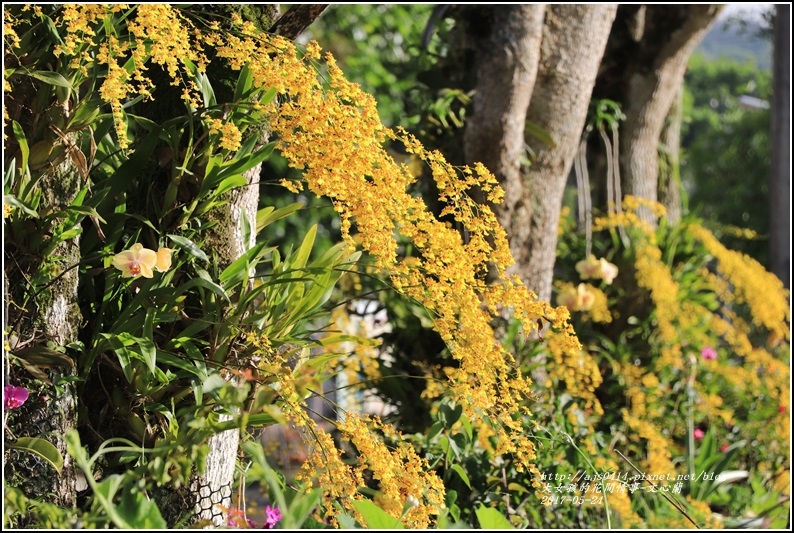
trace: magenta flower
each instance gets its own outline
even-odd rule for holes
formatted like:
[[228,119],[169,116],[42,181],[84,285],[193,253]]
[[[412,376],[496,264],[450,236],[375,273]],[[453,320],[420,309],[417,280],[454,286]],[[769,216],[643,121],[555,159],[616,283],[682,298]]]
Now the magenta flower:
[[693,432],[693,437],[694,435],[695,440],[699,441],[702,440],[705,435],[705,433],[702,429],[698,428],[695,428]]
[[276,506],[272,508],[267,504],[265,511],[266,511],[266,520],[263,524],[263,528],[272,529],[282,518],[282,513],[280,509]]
[[705,346],[701,351],[701,355],[703,359],[708,360],[717,360],[717,353],[714,348],[710,346]]
[[12,385],[8,385],[4,387],[3,400],[4,409],[16,409],[23,405],[27,400],[29,396],[28,390],[24,387],[17,387]]

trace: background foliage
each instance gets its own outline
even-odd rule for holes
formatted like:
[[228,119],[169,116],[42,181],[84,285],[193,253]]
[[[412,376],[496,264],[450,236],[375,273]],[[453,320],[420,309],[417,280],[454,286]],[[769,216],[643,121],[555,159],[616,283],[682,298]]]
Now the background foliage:
[[[311,185],[312,162],[301,169],[284,144],[258,142],[257,124],[278,120],[272,105],[303,104],[316,94],[367,109],[364,99],[308,48],[303,64],[284,52],[272,78],[318,68],[323,82],[336,87],[320,94],[296,84],[280,94],[257,82],[249,65],[235,71],[231,102],[218,100],[215,84],[200,68],[202,58],[169,50],[190,96],[167,121],[146,119],[145,101],[131,93],[119,98],[120,110],[95,96],[113,68],[78,52],[93,50],[91,40],[71,43],[55,23],[60,13],[17,9],[7,21],[19,36],[16,68],[6,70],[6,92],[35,103],[6,124],[4,251],[20,285],[6,295],[21,318],[6,331],[9,378],[45,398],[72,381],[80,402],[79,429],[67,435],[69,450],[91,489],[73,510],[28,495],[25,475],[5,469],[4,525],[152,528],[187,524],[183,490],[204,461],[208,436],[235,427],[244,435],[234,506],[245,509],[244,487],[255,483],[283,513],[282,527],[616,527],[658,527],[786,525],[790,487],[789,297],[757,261],[765,260],[756,240],[730,241],[731,226],[767,232],[749,197],[765,193],[749,176],[765,173],[768,113],[743,111],[735,104],[738,91],[767,96],[769,80],[739,66],[694,60],[689,82],[686,178],[693,212],[681,224],[650,229],[633,216],[640,200],[625,199],[626,216],[599,212],[590,243],[567,210],[560,222],[556,296],[582,283],[591,304],[556,308],[572,322],[582,346],[574,351],[562,327],[528,338],[520,321],[502,308],[487,321],[516,370],[508,379],[537,374],[537,353],[547,353],[546,380],[533,383],[520,414],[474,407],[446,384],[462,367],[446,329],[438,328],[430,275],[400,294],[392,277],[377,268],[377,253],[338,245],[347,226],[338,216],[340,197],[317,199],[316,191],[286,192],[276,186],[282,178]],[[465,121],[466,94],[444,91],[431,75],[447,22],[439,21],[426,48],[406,44],[421,42],[430,6],[359,6],[331,10],[311,31],[319,39],[343,36],[326,46],[339,54],[347,76],[376,95],[383,123],[407,126],[430,147],[443,144]],[[79,338],[64,347],[42,339],[31,352],[13,340],[64,270],[79,270],[83,325]],[[216,207],[245,182],[241,174],[263,161],[258,216],[243,225],[257,238],[238,260],[226,263],[208,241]],[[306,401],[344,374],[350,391],[376,393],[392,409],[383,421],[342,411],[334,401],[328,433],[305,410]],[[257,438],[259,428],[276,425],[301,427],[313,453],[298,475],[271,466]],[[134,243],[174,249],[172,265],[152,278],[123,278],[112,266],[112,257]],[[37,182],[64,165],[77,169],[70,201],[59,211],[51,212]],[[418,177],[424,162],[442,165],[403,134],[388,153]],[[388,313],[391,330],[373,334],[347,301],[369,298]],[[133,9],[93,20],[98,42],[128,34]],[[616,280],[584,279],[577,266],[589,251],[619,267]],[[423,262],[435,250],[405,236],[396,242],[400,258]],[[508,426],[534,449],[534,470],[501,433]],[[18,410],[4,413],[6,448],[26,425]],[[56,246],[80,236],[77,266],[51,254]],[[166,76],[169,58],[157,66],[155,42],[136,42],[152,70]],[[67,360],[76,364],[76,376],[49,384],[51,367]],[[76,63],[56,60],[51,43],[75,46]],[[406,188],[414,197],[441,188],[418,179]],[[727,250],[712,234],[756,259]],[[240,25],[225,38],[243,37],[249,30]],[[727,191],[737,191],[736,200],[713,201]],[[381,183],[376,192],[389,199],[395,192]],[[184,16],[200,25],[201,16],[185,9]],[[306,117],[310,104],[292,115]]]

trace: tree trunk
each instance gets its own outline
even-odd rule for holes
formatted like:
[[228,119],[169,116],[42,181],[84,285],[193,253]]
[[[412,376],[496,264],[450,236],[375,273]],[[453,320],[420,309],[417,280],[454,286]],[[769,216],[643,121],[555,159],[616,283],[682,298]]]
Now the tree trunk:
[[[12,281],[5,294],[7,314],[5,325],[12,327],[12,350],[16,351],[18,341],[24,344],[25,348],[46,346],[48,341],[61,348],[77,340],[77,334],[82,318],[77,302],[78,282],[78,264],[80,260],[80,235],[60,243],[45,257],[41,257],[36,251],[18,247],[16,241],[4,247],[9,260],[6,275]],[[60,474],[48,463],[26,452],[11,451],[4,465],[4,477],[8,480],[13,478],[15,485],[21,483],[27,496],[68,508],[76,506],[76,480],[73,460],[67,452],[65,438],[66,431],[76,426],[75,382],[60,380],[76,376],[74,367],[53,366],[47,373],[48,379],[54,384],[44,396],[33,395],[14,414],[13,419],[9,419],[9,427],[16,437],[39,437],[51,442],[57,449],[64,461]],[[44,175],[39,183],[42,193],[39,212],[56,212],[72,204],[80,188],[82,177],[69,157],[65,157],[62,161]],[[28,281],[41,271],[53,273],[48,286],[33,296],[33,304],[24,310],[18,307],[32,287]],[[19,378],[31,377],[20,370]]]
[[[256,244],[256,216],[259,204],[259,182],[262,163],[245,172],[247,186],[229,192],[227,202],[213,210],[209,215],[219,222],[207,234],[207,247],[217,254],[220,266],[224,268],[240,257]],[[235,429],[217,434],[210,438],[205,472],[191,481],[191,489],[197,498],[196,507],[198,520],[211,520],[216,525],[221,525],[225,522],[218,512],[218,505],[229,509],[232,503],[231,496],[239,444],[239,431]],[[328,5],[294,5],[281,20],[277,3],[257,7],[256,20],[272,31],[294,40]],[[267,143],[267,132],[261,134],[260,144]],[[243,11],[242,16],[247,17],[251,14]]]
[[790,185],[791,181],[790,156],[791,143],[790,134],[790,96],[790,70],[791,66],[790,47],[790,4],[777,4],[773,29],[773,78],[771,134],[772,152],[770,191],[770,270],[782,280],[786,289],[790,289],[790,256],[791,252],[790,215]]
[[475,50],[475,72],[478,82],[473,104],[473,114],[467,119],[464,140],[467,163],[482,162],[497,178],[505,191],[505,200],[496,211],[502,225],[507,228],[521,223],[514,220],[515,208],[523,195],[523,185],[520,171],[521,161],[525,151],[524,138],[526,115],[535,82],[540,53],[545,4],[495,6],[478,6],[468,11],[468,31]]
[[[221,271],[256,244],[256,216],[259,204],[259,181],[262,164],[260,163],[245,173],[247,185],[226,194],[227,201],[207,214],[218,223],[207,232],[206,247],[216,253]],[[191,480],[190,489],[196,498],[196,519],[210,521],[217,526],[224,525],[227,518],[218,511],[232,507],[232,489],[239,445],[239,430],[231,429],[212,436],[208,442],[209,450],[206,460],[206,470]],[[261,28],[275,28],[274,22],[279,16],[278,4],[265,4],[249,9],[244,9],[239,13],[244,19],[252,20]],[[227,6],[211,6],[209,10],[223,13]],[[308,23],[304,16],[295,18],[303,29]],[[260,132],[260,145],[267,142],[267,132]],[[284,30],[294,32],[296,23],[288,23]],[[315,17],[320,15],[324,7],[311,10]],[[238,7],[230,6],[228,10],[237,11]],[[221,421],[228,421],[231,417],[221,417]],[[230,374],[225,379],[234,379]]]
[[[475,50],[474,70],[477,81],[473,115],[467,120],[465,136],[466,161],[470,163],[481,161],[496,175],[505,190],[505,202],[495,207],[497,216],[508,233],[511,249],[516,260],[515,270],[542,299],[550,300],[557,236],[556,232],[564,187],[585,121],[590,94],[617,6],[567,6],[517,5],[467,9],[467,36]],[[535,131],[541,130],[553,140],[553,146],[526,132],[528,120]],[[532,155],[531,165],[522,167],[522,159]]]
[[[219,222],[208,232],[207,239],[208,248],[214,250],[218,257],[221,269],[226,267],[256,244],[256,217],[259,199],[259,178],[262,164],[260,163],[245,173],[248,185],[227,193],[228,201],[215,209],[209,214]],[[231,429],[212,436],[208,441],[209,451],[206,458],[206,470],[191,481],[190,491],[196,496],[196,517],[200,520],[212,521],[216,526],[225,524],[224,519],[219,512],[219,506],[229,509],[232,505],[232,488],[239,444],[239,430]],[[228,421],[231,417],[221,417],[221,421]],[[261,140],[266,143],[266,136]],[[235,379],[230,376],[225,376],[229,379]],[[250,225],[247,229],[245,223]]]
[[520,197],[516,202],[512,222],[507,229],[519,272],[526,284],[544,300],[550,300],[557,241],[557,233],[563,193],[585,122],[592,89],[616,10],[617,5],[555,5],[547,7],[537,78],[526,120],[547,133],[555,141],[553,146],[529,134],[526,141],[533,155],[531,166],[522,168],[523,186]]
[[679,155],[681,140],[681,131],[683,104],[683,85],[681,85],[673,101],[664,124],[660,140],[660,149],[658,191],[660,203],[665,207],[668,221],[672,224],[676,224],[681,221],[682,213],[682,187],[680,175],[680,160]]
[[[682,83],[689,56],[723,7],[718,5],[638,5],[620,6],[607,54],[613,52],[621,56],[617,63],[623,86],[621,101],[626,118],[621,135],[620,165],[624,192],[653,201],[658,201],[658,151],[665,118]],[[657,219],[650,210],[643,208],[638,215],[654,225]],[[629,57],[625,57],[627,50],[631,51]]]

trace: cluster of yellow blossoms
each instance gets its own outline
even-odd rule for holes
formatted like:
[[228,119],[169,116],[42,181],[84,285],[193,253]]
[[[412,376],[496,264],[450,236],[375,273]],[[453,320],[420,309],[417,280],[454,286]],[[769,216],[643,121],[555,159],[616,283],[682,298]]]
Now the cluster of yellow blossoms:
[[[522,416],[529,415],[525,401],[529,391],[529,380],[517,372],[513,359],[496,340],[489,322],[504,308],[511,308],[528,333],[538,328],[538,319],[546,319],[566,336],[566,348],[575,354],[581,348],[567,321],[567,311],[542,302],[515,278],[504,273],[512,261],[505,233],[489,208],[476,204],[467,193],[477,186],[494,202],[503,195],[493,176],[482,166],[454,168],[439,153],[426,151],[412,136],[402,130],[390,131],[380,124],[374,99],[344,77],[331,55],[325,55],[329,91],[310,62],[301,59],[292,44],[275,36],[246,40],[243,47],[236,37],[219,34],[207,39],[232,66],[246,64],[258,85],[277,88],[284,95],[270,125],[281,152],[293,168],[303,169],[305,182],[314,193],[331,198],[342,222],[342,231],[349,245],[363,247],[374,259],[380,271],[389,275],[396,290],[420,302],[435,314],[434,325],[460,364],[450,374],[450,392],[470,417],[487,417],[498,424],[503,452],[516,453],[523,468],[533,468],[534,451],[530,442],[522,437]],[[469,241],[464,242],[460,231],[436,219],[421,199],[408,192],[417,177],[404,165],[398,165],[387,153],[383,144],[390,140],[402,142],[408,152],[423,160],[430,168],[446,207],[442,211],[468,230]],[[405,238],[411,242],[417,256],[400,258],[398,249]],[[321,52],[311,43],[306,50],[307,59],[318,60]],[[496,281],[488,286],[482,281],[486,272],[495,272]]]
[[[251,24],[235,19],[236,31],[199,30],[167,4],[139,4],[133,8],[123,5],[65,5],[62,12],[68,35],[56,54],[73,61],[72,67],[81,72],[100,64],[108,70],[98,92],[112,108],[120,148],[128,147],[123,103],[133,95],[153,97],[151,80],[146,76],[147,64],[161,65],[184,90],[185,103],[200,110],[201,96],[191,77],[205,68],[205,51],[237,70],[244,66],[250,71],[254,90],[276,89],[280,100],[259,111],[270,112],[269,125],[280,150],[293,168],[303,170],[305,183],[316,194],[329,197],[341,219],[343,234],[349,245],[361,247],[373,257],[380,272],[390,278],[395,289],[427,307],[434,314],[434,325],[459,363],[448,373],[449,394],[464,407],[466,415],[494,423],[501,453],[515,453],[520,468],[534,469],[534,445],[523,435],[530,381],[517,370],[512,356],[496,339],[491,326],[492,319],[511,309],[529,335],[545,320],[558,332],[560,349],[575,356],[582,349],[569,323],[567,310],[541,301],[516,278],[506,275],[506,268],[513,262],[505,233],[488,207],[477,204],[468,193],[473,189],[482,190],[490,202],[499,202],[503,194],[492,174],[481,165],[454,168],[437,152],[426,151],[407,131],[385,129],[378,118],[375,99],[346,79],[330,54],[325,56],[326,80],[320,79],[313,63],[321,57],[317,44],[307,44],[304,57],[287,39],[261,34]],[[409,189],[417,178],[407,166],[395,163],[383,146],[390,141],[402,142],[408,152],[429,166],[445,206],[440,216],[453,218],[457,228],[441,221]],[[115,257],[112,263],[126,276],[148,276],[165,265],[165,256],[136,245]],[[112,31],[100,38],[95,34],[110,27],[101,23],[123,9],[131,39],[120,40]],[[227,125],[210,120],[204,126],[227,141],[222,147],[234,151],[240,140]],[[409,240],[415,256],[401,257],[401,245]],[[486,272],[494,278],[493,284],[484,283]],[[468,238],[464,241],[460,229],[464,227]],[[97,54],[86,54],[93,46]]]

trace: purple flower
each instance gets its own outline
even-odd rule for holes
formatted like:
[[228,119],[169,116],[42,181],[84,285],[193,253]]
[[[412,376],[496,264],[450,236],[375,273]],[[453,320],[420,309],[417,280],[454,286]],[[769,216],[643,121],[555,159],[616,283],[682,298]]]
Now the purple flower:
[[23,405],[27,400],[29,396],[28,390],[24,387],[17,387],[12,385],[8,385],[4,387],[3,401],[4,409],[16,409]]
[[714,348],[710,346],[705,346],[701,351],[701,355],[703,359],[708,360],[717,360],[717,352]]
[[266,511],[266,520],[263,525],[264,528],[271,529],[282,519],[282,513],[280,509],[276,506],[272,508],[267,504],[265,511]]

